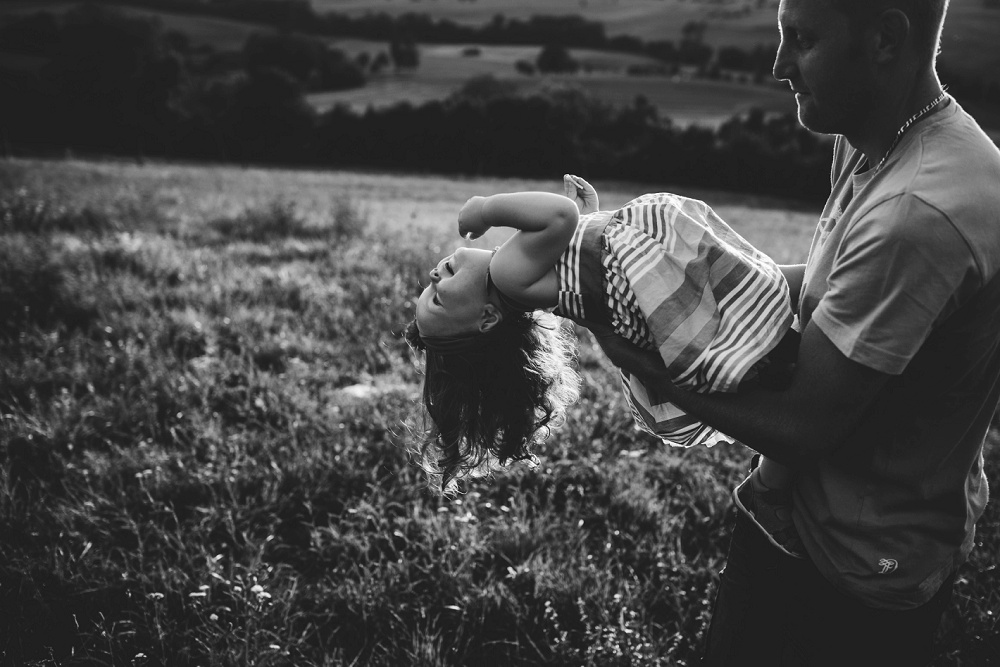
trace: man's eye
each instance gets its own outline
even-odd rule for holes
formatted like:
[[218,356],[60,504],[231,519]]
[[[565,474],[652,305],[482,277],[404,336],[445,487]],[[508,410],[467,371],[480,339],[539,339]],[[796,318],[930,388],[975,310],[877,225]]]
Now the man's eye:
[[814,46],[815,40],[796,29],[792,28],[785,28],[782,32],[783,38],[788,40],[794,44],[799,49],[808,49]]

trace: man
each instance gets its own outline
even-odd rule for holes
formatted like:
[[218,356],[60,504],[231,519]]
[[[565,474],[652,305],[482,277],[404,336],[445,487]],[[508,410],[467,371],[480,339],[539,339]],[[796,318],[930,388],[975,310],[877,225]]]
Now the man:
[[611,337],[598,339],[612,361],[650,382],[683,409],[767,457],[794,467],[792,519],[806,557],[795,559],[773,548],[745,514],[739,513],[708,636],[707,664],[828,665],[921,665],[931,659],[934,634],[950,598],[955,572],[974,545],[974,526],[988,499],[983,466],[983,444],[1000,392],[1000,153],[958,104],[943,92],[934,65],[947,0],[780,0],[780,43],[773,74],[795,90],[800,123],[813,131],[836,135],[830,192],[805,265],[784,268],[797,309],[801,343],[789,387],[778,390],[750,386],[736,394],[696,394],[679,389],[662,377],[649,377],[650,358]]

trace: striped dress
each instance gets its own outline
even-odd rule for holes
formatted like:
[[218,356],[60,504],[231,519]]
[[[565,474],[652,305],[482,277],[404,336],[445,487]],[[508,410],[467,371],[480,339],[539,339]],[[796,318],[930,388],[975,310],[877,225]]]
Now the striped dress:
[[[703,202],[665,193],[641,195],[616,211],[604,211],[582,216],[569,245],[556,266],[560,294],[555,314],[583,323],[588,320],[609,323],[617,334],[644,349],[658,351],[674,384],[700,392],[734,392],[743,380],[756,376],[756,369],[789,329],[793,318],[788,286],[777,265],[731,229]],[[711,445],[731,439],[691,417],[643,385],[637,378],[622,372],[624,394],[639,428],[676,446]]]

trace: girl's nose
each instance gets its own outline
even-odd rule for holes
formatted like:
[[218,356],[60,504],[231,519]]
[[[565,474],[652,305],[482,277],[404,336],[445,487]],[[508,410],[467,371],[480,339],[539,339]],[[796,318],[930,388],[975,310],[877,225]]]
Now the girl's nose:
[[433,282],[438,282],[440,278],[440,273],[436,267],[430,270],[429,275]]

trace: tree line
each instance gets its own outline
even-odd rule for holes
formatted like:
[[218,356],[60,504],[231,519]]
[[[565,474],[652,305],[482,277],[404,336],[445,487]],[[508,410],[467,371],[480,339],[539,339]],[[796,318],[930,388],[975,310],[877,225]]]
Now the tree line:
[[319,114],[304,98],[312,79],[333,74],[338,58],[328,61],[326,70],[308,66],[311,57],[274,37],[253,36],[229,67],[208,66],[156,22],[88,4],[57,17],[43,14],[29,17],[48,37],[32,42],[43,65],[33,71],[0,71],[0,136],[5,154],[62,154],[66,152],[318,167],[395,169],[427,172],[548,178],[569,171],[595,177],[711,187],[809,199],[820,199],[828,188],[828,147],[789,117],[773,118],[756,111],[734,119],[717,129],[675,127],[641,96],[626,106],[610,106],[573,87],[523,94],[492,78],[474,80],[448,99],[417,106],[406,104],[360,113],[341,107]]

